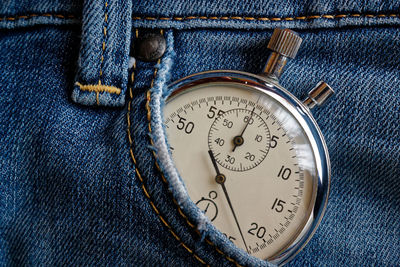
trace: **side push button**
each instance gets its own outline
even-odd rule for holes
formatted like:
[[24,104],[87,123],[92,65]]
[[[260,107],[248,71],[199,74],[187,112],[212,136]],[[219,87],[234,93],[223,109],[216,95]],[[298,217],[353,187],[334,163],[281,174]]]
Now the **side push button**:
[[334,91],[328,84],[323,81],[321,81],[308,93],[308,97],[302,102],[306,105],[311,109],[315,107],[316,106],[320,106],[324,104],[334,93]]

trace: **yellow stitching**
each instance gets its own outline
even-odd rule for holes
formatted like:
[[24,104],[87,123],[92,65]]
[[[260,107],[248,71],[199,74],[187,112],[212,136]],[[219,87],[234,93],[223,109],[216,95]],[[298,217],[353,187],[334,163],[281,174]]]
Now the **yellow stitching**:
[[82,91],[97,92],[97,93],[106,92],[119,95],[121,93],[121,89],[118,88],[113,86],[101,85],[84,85],[78,82],[74,83],[79,86]]
[[[173,197],[173,201],[176,206],[177,206],[178,210],[178,211],[182,217],[186,219],[187,224],[193,228],[195,228],[195,225],[191,223],[187,217],[183,212],[179,206],[178,202]],[[163,181],[166,184],[168,184],[168,182],[165,177],[161,171],[161,169],[157,163],[156,166],[160,173]],[[152,140],[150,138],[150,141],[152,145],[154,144]],[[153,156],[156,157],[156,155],[157,154],[153,153]],[[196,229],[194,230],[198,232],[198,230]]]
[[[133,150],[130,150],[130,154],[133,161],[136,166],[136,163],[137,165],[136,160],[132,151]],[[130,131],[128,128],[128,132],[130,135]],[[131,141],[132,141],[131,137],[130,140]],[[127,124],[130,125],[130,123]],[[132,144],[131,142],[130,144]]]
[[[105,25],[103,28],[103,32],[104,38],[102,44],[102,50],[100,59],[100,63],[99,80],[99,85],[101,85],[101,82],[103,73],[102,69],[104,60],[104,55],[106,47],[107,33],[107,27],[108,15],[107,10],[108,4],[107,0],[105,2],[104,19]],[[97,105],[99,105],[98,92],[96,96],[97,101]]]
[[206,263],[200,258],[195,254],[193,253],[192,255],[199,261],[204,265],[206,265]]
[[[133,70],[131,76],[131,81],[134,81],[135,77]],[[133,98],[133,93],[131,89],[129,92],[129,95],[132,100]],[[136,69],[136,62],[134,62],[133,67],[133,69]],[[128,106],[129,110],[130,112],[130,106]]]
[[[399,17],[400,14],[375,14],[377,15],[369,14],[361,14],[358,13],[354,14],[349,14],[327,15],[315,15],[292,17],[286,17],[282,18],[276,17],[248,17],[234,16],[230,17],[226,16],[220,17],[193,16],[181,17],[162,17],[158,18],[154,17],[138,17],[136,16],[131,19],[136,20],[175,20],[179,21],[188,20],[198,19],[205,20],[245,20],[274,21],[287,20],[285,21],[296,20],[318,19],[322,18],[329,19],[333,19],[351,17],[361,17],[363,16],[369,18]],[[54,17],[64,19],[76,19],[75,15],[49,14],[29,14],[27,15],[22,15],[11,17],[6,17],[0,18],[0,21],[14,21],[20,19],[29,19],[37,17]],[[108,15],[106,12],[105,17],[105,21],[108,22]],[[106,7],[109,5],[106,3]]]
[[143,180],[138,170],[136,168],[135,170],[136,174],[141,182],[143,181]]
[[[158,70],[156,67],[153,75],[155,77],[156,77]],[[154,81],[154,77],[151,82],[151,87],[153,87]],[[160,60],[159,61],[158,59],[157,64],[160,64]]]
[[166,227],[168,227],[168,223],[165,221],[163,217],[160,217],[161,220]]
[[97,105],[101,104],[99,102],[99,92],[96,92],[96,101]]
[[[150,202],[151,205],[154,210],[157,214],[157,215],[161,215],[160,214],[158,210],[154,204],[153,202]],[[142,186],[143,188],[143,185]]]
[[193,254],[193,252],[190,248],[185,245],[187,244],[182,243],[182,246],[191,253]]
[[[151,110],[150,106],[151,96],[150,90],[148,90],[146,96],[146,103],[145,108],[146,106],[147,112],[148,126],[149,132],[152,133],[151,120]],[[185,219],[186,223],[200,235],[200,233],[196,228],[195,230],[195,225],[191,223],[186,215],[184,214],[175,198],[172,196],[173,203],[175,204],[177,208],[180,215]],[[220,250],[218,249],[214,243],[206,238],[205,237],[205,241],[215,249],[218,253],[222,255],[229,261],[233,263],[237,266],[242,267],[242,266],[233,259],[226,255]],[[156,152],[152,151],[153,156],[155,160],[155,165],[161,176],[164,183],[168,185],[168,182],[165,177],[161,169],[157,163],[157,157]],[[153,78],[151,82],[152,87],[158,71],[156,67],[153,74]],[[153,147],[154,142],[152,139],[151,134],[149,136],[150,143]],[[191,251],[186,246],[182,243],[183,246],[189,251]],[[160,58],[157,62],[157,65],[161,64],[160,63]],[[160,31],[161,35],[163,32],[161,29]],[[194,253],[191,254],[195,255]]]
[[178,237],[177,234],[169,228],[169,224],[168,227],[167,225],[168,229],[170,232],[174,237],[176,239],[180,241],[179,235]]
[[146,196],[146,197],[150,198],[150,197],[149,193],[148,193],[146,188],[143,188],[144,192]]
[[374,15],[370,14],[361,14],[355,13],[357,14],[344,14],[330,15],[328,14],[320,15],[298,16],[294,17],[286,17],[282,18],[278,17],[253,17],[233,16],[229,17],[227,16],[219,17],[211,16],[213,17],[199,16],[175,17],[147,17],[142,17],[137,16],[131,18],[134,20],[171,20],[180,21],[197,19],[204,20],[230,20],[261,21],[280,21],[305,20],[322,19],[320,18],[329,19],[338,19],[350,17],[360,17],[375,18],[396,17],[400,17],[400,14],[378,14]]
[[[130,143],[132,143],[132,139],[130,135],[128,136],[129,142]],[[129,116],[127,116],[127,120],[129,120],[129,124],[130,124],[130,120]],[[130,112],[130,108],[129,107],[128,112]]]
[[[137,163],[133,151],[133,141],[131,137],[131,133],[130,130],[131,126],[130,113],[130,106],[132,103],[133,95],[132,88],[133,87],[129,86],[129,92],[130,98],[128,103],[127,122],[128,126],[127,131],[129,142],[131,147],[129,153],[133,162],[135,166],[135,171],[141,183],[142,189],[152,208],[157,215],[161,222],[166,226],[169,231],[173,236],[188,252],[192,254],[194,258],[200,262],[201,264],[209,266],[209,265],[197,255],[195,254],[193,250],[188,247],[172,229],[168,223],[159,212],[157,208],[151,199],[151,197],[144,183],[144,181],[137,167]],[[133,73],[136,68],[136,64],[134,64],[132,73],[131,77],[131,81],[132,85],[134,81],[134,75]]]
[[14,21],[20,19],[29,19],[37,17],[50,17],[52,16],[57,18],[68,19],[75,19],[75,17],[74,15],[70,15],[52,14],[30,14],[28,15],[23,15],[12,17],[6,17],[0,18],[0,21]]

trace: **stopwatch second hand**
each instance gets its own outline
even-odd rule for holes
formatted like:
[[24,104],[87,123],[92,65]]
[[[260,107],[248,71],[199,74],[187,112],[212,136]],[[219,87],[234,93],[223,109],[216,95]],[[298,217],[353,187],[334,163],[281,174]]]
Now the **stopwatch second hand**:
[[239,231],[244,244],[247,252],[250,253],[245,240],[239,224],[231,202],[227,191],[225,185],[226,178],[225,175],[220,173],[218,166],[212,151],[210,149],[208,152],[213,165],[215,170],[217,174],[215,178],[215,181],[219,184],[220,184],[222,188],[234,218]]
[[248,126],[251,119],[252,119],[255,108],[255,106],[251,112],[251,115],[246,124],[240,135],[234,137],[233,141],[234,145],[232,152],[234,152],[237,146],[241,146],[244,142],[243,135]]

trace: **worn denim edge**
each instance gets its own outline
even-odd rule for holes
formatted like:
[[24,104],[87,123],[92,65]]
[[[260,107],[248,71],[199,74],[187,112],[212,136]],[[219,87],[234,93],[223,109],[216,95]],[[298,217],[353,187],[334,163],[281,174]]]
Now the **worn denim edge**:
[[236,259],[242,264],[253,266],[275,266],[275,265],[249,255],[243,250],[238,248],[234,245],[220,232],[213,226],[209,220],[197,206],[193,202],[188,195],[184,184],[173,162],[168,146],[162,111],[165,104],[166,97],[168,96],[167,85],[170,70],[173,63],[174,53],[174,39],[172,30],[166,31],[167,50],[162,60],[155,78],[154,86],[150,90],[151,97],[149,105],[152,112],[150,113],[151,137],[153,141],[152,145],[157,157],[158,164],[162,172],[169,183],[169,189],[180,207],[186,216],[195,224],[202,235],[202,239],[207,238],[217,247],[226,254],[225,257],[229,256]]

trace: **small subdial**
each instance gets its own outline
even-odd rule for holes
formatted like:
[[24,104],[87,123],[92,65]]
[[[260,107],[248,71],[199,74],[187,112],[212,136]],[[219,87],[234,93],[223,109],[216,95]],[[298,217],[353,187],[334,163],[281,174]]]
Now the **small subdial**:
[[208,143],[209,147],[213,152],[218,163],[225,168],[234,171],[247,171],[259,165],[264,160],[268,153],[270,145],[270,133],[267,125],[263,119],[255,112],[255,107],[251,110],[238,108],[227,111],[216,118],[210,128],[208,136]]

